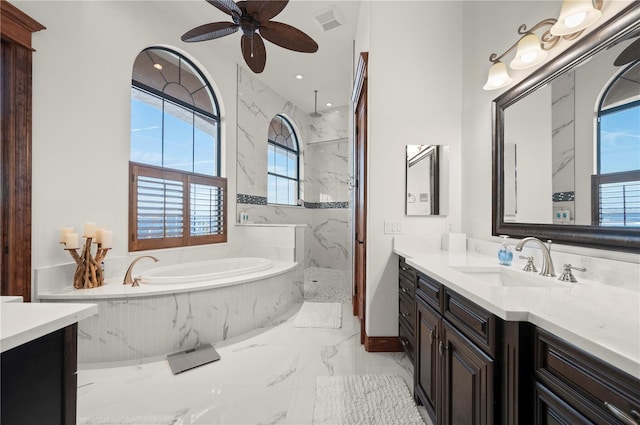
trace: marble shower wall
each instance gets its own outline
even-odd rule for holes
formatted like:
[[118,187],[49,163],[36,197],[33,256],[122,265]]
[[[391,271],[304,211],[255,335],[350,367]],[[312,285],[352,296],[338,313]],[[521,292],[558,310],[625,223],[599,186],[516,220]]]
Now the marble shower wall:
[[[238,84],[237,211],[249,213],[249,222],[279,224],[306,224],[305,237],[305,267],[314,266],[351,271],[351,213],[349,202],[351,196],[348,183],[352,148],[348,135],[348,111],[346,106],[325,111],[321,117],[312,118],[261,81],[245,68],[238,67]],[[285,206],[267,205],[267,143],[268,125],[276,114],[283,114],[291,121],[299,139],[302,165],[300,175],[301,184],[300,194],[305,206]]]
[[571,71],[555,79],[551,86],[552,102],[552,183],[554,218],[554,223],[558,222],[554,213],[558,210],[569,210],[572,221],[575,217],[574,199],[575,183],[575,149],[574,145],[575,135],[575,73]]

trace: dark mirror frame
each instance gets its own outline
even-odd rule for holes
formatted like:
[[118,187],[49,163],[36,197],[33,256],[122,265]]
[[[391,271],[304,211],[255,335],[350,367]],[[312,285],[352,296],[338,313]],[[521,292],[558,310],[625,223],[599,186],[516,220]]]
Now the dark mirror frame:
[[505,109],[551,81],[559,75],[585,61],[593,55],[627,36],[640,26],[640,1],[635,1],[611,19],[580,39],[572,46],[540,68],[515,86],[503,93],[492,102],[493,171],[492,176],[493,197],[492,204],[492,234],[516,237],[534,236],[544,240],[550,239],[555,242],[597,248],[623,251],[640,252],[640,228],[606,227],[579,225],[536,224],[504,222],[504,127]]

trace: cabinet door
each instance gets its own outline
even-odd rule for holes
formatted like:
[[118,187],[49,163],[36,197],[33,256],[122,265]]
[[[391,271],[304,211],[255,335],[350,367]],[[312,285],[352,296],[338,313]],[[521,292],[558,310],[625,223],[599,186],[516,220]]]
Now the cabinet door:
[[587,419],[576,411],[557,396],[538,382],[535,386],[535,412],[534,421],[535,425],[562,425],[585,424],[593,423]]
[[416,353],[415,386],[418,397],[429,413],[435,420],[440,409],[438,405],[440,401],[440,380],[439,375],[441,363],[441,359],[438,352],[438,342],[441,316],[421,299],[417,298],[416,306],[417,322],[416,336],[417,340],[416,343],[417,349]]
[[494,361],[458,331],[447,321],[442,320],[442,326],[444,333],[443,343],[440,350],[444,359],[442,382],[443,391],[442,402],[442,425],[492,425],[494,421]]

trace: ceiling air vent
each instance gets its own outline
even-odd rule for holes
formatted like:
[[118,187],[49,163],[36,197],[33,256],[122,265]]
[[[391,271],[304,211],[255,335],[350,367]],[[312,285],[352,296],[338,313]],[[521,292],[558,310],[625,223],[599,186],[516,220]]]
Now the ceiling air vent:
[[314,17],[316,21],[325,32],[338,27],[342,25],[344,21],[337,11],[334,9],[330,9],[332,10],[325,11],[318,14]]

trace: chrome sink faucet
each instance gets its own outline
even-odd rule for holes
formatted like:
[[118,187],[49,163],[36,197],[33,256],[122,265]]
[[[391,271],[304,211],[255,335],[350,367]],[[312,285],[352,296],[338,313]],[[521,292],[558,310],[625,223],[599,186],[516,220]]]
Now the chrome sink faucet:
[[158,262],[159,260],[155,257],[148,255],[144,255],[136,258],[132,261],[127,270],[124,278],[123,285],[132,284],[132,286],[138,286],[139,279],[138,278],[132,279],[132,270],[134,265],[140,260],[144,258],[150,258],[154,260],[154,262]]
[[522,251],[523,246],[528,242],[532,241],[539,245],[543,256],[541,269],[539,274],[543,276],[556,276],[552,259],[550,253],[551,240],[548,240],[549,247],[546,246],[542,241],[537,238],[533,237],[526,237],[517,244],[515,248],[516,251]]

